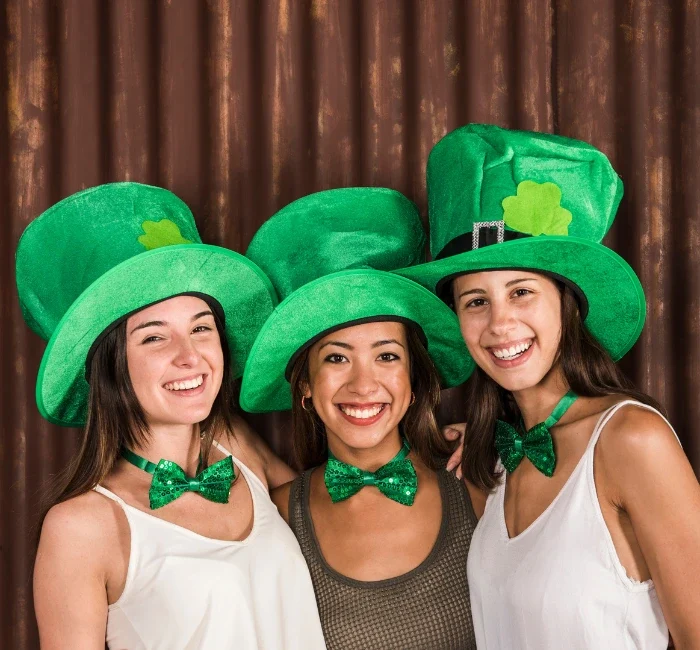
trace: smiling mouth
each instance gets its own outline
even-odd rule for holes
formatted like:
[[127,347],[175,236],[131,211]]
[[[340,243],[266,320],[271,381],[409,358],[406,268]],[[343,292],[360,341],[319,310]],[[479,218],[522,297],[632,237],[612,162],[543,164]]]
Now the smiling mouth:
[[353,406],[345,404],[338,404],[337,406],[340,411],[354,419],[363,420],[368,420],[374,418],[382,412],[387,405],[385,402],[380,404],[376,404],[363,406]]
[[492,347],[490,350],[491,354],[501,361],[510,361],[516,359],[521,356],[530,349],[535,339],[529,339],[529,340],[509,346],[497,348]]
[[180,391],[185,391],[195,389],[202,385],[204,381],[204,374],[197,375],[198,376],[184,380],[170,382],[163,385],[166,390],[175,392]]

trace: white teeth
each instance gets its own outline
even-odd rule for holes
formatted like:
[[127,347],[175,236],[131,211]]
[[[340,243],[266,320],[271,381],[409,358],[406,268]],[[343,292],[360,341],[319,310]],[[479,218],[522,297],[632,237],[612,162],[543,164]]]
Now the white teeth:
[[530,342],[517,344],[508,348],[496,349],[492,349],[494,356],[503,360],[511,360],[519,356],[530,348],[532,344],[532,341],[528,341]]
[[203,375],[199,375],[198,377],[184,381],[167,383],[164,387],[168,390],[172,391],[187,390],[195,388],[199,386],[203,383]]
[[353,408],[348,406],[340,405],[340,409],[349,416],[360,419],[367,419],[376,416],[384,407],[384,405],[380,405],[370,408],[363,409],[359,409]]

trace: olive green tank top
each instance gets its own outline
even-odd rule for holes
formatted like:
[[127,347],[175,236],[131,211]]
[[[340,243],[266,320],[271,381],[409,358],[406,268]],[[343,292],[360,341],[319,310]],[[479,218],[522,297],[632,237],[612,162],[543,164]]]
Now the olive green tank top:
[[308,470],[294,481],[290,491],[289,506],[289,523],[298,540],[310,572],[316,597],[324,635],[328,650],[470,650],[476,648],[471,612],[466,569],[468,552],[476,520],[468,493],[463,483],[442,469],[437,473],[442,503],[442,520],[437,539],[428,557],[418,566],[404,575],[379,581],[360,581],[343,576],[329,566],[322,555],[314,530],[309,508],[310,477],[313,470]]

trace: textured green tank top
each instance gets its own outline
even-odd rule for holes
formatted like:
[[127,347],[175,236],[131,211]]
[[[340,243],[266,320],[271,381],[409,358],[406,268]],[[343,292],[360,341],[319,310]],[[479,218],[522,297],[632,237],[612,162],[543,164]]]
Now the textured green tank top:
[[466,573],[467,556],[476,520],[468,493],[462,482],[444,470],[437,471],[442,503],[442,520],[437,539],[428,557],[418,566],[404,575],[384,580],[369,582],[355,580],[341,575],[330,567],[322,556],[314,530],[309,508],[310,477],[312,470],[308,470],[294,481],[290,491],[289,508],[289,523],[298,540],[310,572],[315,592],[324,635],[328,650],[471,650],[476,649]]

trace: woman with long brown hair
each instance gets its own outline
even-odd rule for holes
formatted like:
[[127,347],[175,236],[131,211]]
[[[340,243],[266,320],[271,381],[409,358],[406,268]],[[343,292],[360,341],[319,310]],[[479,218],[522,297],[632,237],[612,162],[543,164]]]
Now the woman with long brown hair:
[[163,649],[228,648],[280,650],[324,647],[312,586],[298,544],[270,501],[268,489],[293,475],[232,416],[233,377],[240,374],[252,342],[277,300],[268,279],[251,261],[229,250],[201,244],[190,210],[168,191],[134,183],[119,183],[88,189],[61,201],[30,224],[17,247],[17,280],[20,299],[27,324],[49,341],[36,383],[39,412],[52,422],[66,426],[84,426],[81,446],[75,459],[55,483],[42,524],[34,577],[35,604],[42,648],[95,648]]
[[477,365],[467,391],[466,432],[462,469],[480,518],[467,562],[477,646],[487,650],[521,648],[591,650],[601,648],[666,649],[669,629],[678,648],[700,648],[700,590],[694,577],[700,574],[700,487],[673,431],[656,402],[633,388],[613,362],[629,351],[642,330],[646,305],[639,280],[625,261],[600,243],[611,225],[622,195],[622,184],[605,156],[589,144],[561,137],[472,124],[447,135],[429,155],[428,176],[433,262],[401,271],[444,297],[457,313],[466,346]]
[[296,201],[272,217],[259,229],[246,254],[267,273],[283,299],[261,330],[247,363],[241,390],[241,407],[252,412],[292,408],[294,451],[303,476],[273,491],[273,499],[296,535],[311,572],[327,647],[335,649],[474,649],[465,561],[475,520],[466,488],[442,468],[452,449],[438,430],[435,414],[442,384],[448,386],[463,382],[472,368],[468,355],[457,348],[459,329],[455,315],[428,290],[387,271],[423,259],[424,237],[416,207],[401,194],[383,188],[348,188],[317,193]]

